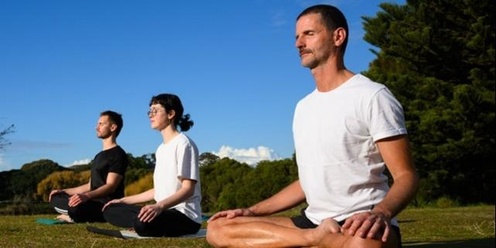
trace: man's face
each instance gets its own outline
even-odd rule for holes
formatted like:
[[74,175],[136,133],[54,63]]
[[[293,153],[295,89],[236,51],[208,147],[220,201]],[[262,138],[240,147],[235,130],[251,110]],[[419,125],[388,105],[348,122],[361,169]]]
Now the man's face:
[[115,124],[112,124],[110,121],[108,116],[100,116],[100,117],[97,123],[96,129],[97,137],[103,139],[110,137],[115,129]]
[[308,15],[301,16],[296,23],[296,42],[295,44],[298,50],[301,60],[301,64],[305,67],[312,69],[322,64],[328,60],[335,50],[332,40],[332,33],[328,31],[322,22],[320,14],[306,14]]

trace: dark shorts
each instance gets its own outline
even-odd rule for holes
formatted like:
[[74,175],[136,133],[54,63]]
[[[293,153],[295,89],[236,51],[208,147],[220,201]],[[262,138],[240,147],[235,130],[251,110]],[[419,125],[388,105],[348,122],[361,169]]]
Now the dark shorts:
[[[300,211],[300,215],[291,217],[291,219],[294,225],[299,228],[304,229],[310,229],[315,228],[319,225],[314,224],[311,220],[309,220],[305,214],[305,208]],[[401,248],[402,246],[400,228],[397,226],[391,225],[391,228],[395,230],[398,238],[399,242],[398,248]],[[339,225],[343,225],[345,221],[345,220],[338,222]]]
[[[304,208],[300,210],[300,215],[292,217],[291,218],[292,221],[295,226],[301,229],[310,229],[315,228],[319,225],[314,224],[312,221],[307,218],[305,212],[305,208]],[[344,221],[338,223],[341,225],[344,224]]]

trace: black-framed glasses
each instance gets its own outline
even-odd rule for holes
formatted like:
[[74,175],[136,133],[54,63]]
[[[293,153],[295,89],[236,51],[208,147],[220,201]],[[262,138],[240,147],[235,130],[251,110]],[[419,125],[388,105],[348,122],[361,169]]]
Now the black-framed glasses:
[[152,109],[148,111],[147,110],[147,115],[150,116],[154,116],[158,113],[162,111],[161,109]]

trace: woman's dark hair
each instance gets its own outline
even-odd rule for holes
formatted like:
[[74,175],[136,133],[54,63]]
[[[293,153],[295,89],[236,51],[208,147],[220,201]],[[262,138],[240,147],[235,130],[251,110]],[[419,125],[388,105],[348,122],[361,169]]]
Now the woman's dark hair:
[[156,104],[160,104],[165,110],[168,114],[172,109],[176,113],[172,123],[177,127],[178,125],[181,131],[187,131],[195,124],[190,118],[190,114],[183,115],[184,111],[183,106],[179,97],[173,94],[163,93],[165,94],[160,94],[152,97],[150,101],[149,106]]

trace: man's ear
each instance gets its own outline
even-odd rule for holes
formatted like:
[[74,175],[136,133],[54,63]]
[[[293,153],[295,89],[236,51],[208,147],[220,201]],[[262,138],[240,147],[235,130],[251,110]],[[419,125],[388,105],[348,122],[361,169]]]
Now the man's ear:
[[334,29],[333,35],[333,39],[335,46],[340,47],[341,47],[343,43],[346,39],[347,34],[345,29],[341,27],[340,27],[335,30]]
[[111,123],[110,130],[113,132],[115,132],[118,127],[114,122],[112,125]]

